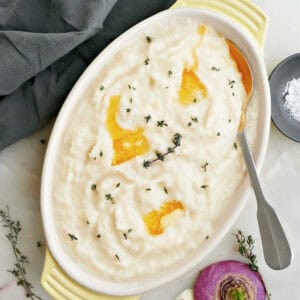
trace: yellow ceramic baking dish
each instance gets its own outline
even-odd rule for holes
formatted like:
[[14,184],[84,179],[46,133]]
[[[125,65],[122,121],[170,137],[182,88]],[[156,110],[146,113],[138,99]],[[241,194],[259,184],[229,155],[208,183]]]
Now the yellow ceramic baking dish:
[[[51,297],[57,300],[104,300],[115,299],[132,300],[137,299],[141,296],[130,296],[136,292],[144,292],[180,276],[199,263],[202,257],[211,250],[226,232],[237,217],[245,202],[249,191],[249,183],[247,183],[247,190],[242,195],[233,215],[228,215],[232,220],[227,222],[225,227],[219,233],[203,253],[186,267],[176,274],[150,284],[123,292],[111,292],[102,290],[102,292],[119,296],[111,296],[100,294],[98,289],[85,283],[88,288],[79,283],[80,278],[72,273],[72,278],[76,277],[78,281],[71,278],[60,266],[58,262],[60,258],[58,253],[54,258],[51,253],[56,253],[55,247],[50,243],[46,207],[47,201],[46,185],[48,181],[48,172],[47,168],[50,163],[52,151],[51,146],[51,141],[54,140],[58,125],[55,125],[48,147],[43,171],[42,182],[42,210],[43,220],[47,241],[49,248],[47,247],[44,267],[41,279],[41,284]],[[248,0],[179,0],[170,8],[173,10],[181,10],[185,8],[192,8],[205,15],[207,19],[211,13],[217,18],[222,18],[223,22],[230,23],[230,26],[237,27],[243,31],[239,34],[245,35],[247,44],[255,41],[251,46],[257,54],[258,58],[262,54],[267,26],[267,18],[263,12]],[[258,64],[263,77],[263,86],[261,87],[264,98],[263,116],[261,122],[262,134],[258,142],[259,144],[254,154],[258,169],[260,169],[265,154],[269,131],[270,107],[270,102],[264,68],[264,63],[260,57]],[[67,101],[72,95],[73,90],[68,97]],[[63,118],[61,112],[58,119]],[[127,294],[128,296],[121,296],[121,294]],[[165,11],[159,14],[166,14]],[[63,107],[62,111],[67,109]],[[62,122],[59,119],[57,123]]]

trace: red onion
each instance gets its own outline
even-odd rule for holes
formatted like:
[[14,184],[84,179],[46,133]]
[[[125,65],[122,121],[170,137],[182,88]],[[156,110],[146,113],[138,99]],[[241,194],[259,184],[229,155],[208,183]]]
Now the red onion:
[[257,272],[252,271],[247,264],[231,260],[223,261],[210,265],[201,272],[196,282],[194,289],[194,294],[195,300],[266,300],[266,290],[261,275]]

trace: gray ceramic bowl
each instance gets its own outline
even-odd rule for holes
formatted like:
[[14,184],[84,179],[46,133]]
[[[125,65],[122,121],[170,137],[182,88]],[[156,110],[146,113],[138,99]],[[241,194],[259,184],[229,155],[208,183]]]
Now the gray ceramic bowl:
[[290,115],[288,110],[284,106],[285,99],[284,98],[284,90],[287,82],[295,78],[300,78],[300,53],[298,53],[288,57],[278,64],[272,72],[269,78],[270,84],[271,93],[272,109],[272,119],[277,128],[285,135],[291,139],[295,141],[300,142],[300,122],[294,119]]

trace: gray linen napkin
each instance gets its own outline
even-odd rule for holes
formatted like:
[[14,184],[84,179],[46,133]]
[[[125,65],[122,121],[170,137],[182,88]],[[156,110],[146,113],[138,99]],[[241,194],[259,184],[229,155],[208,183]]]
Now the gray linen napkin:
[[143,19],[169,7],[175,0],[35,0],[0,0],[0,150],[9,145],[41,128],[52,118],[56,115],[69,91],[80,75],[96,55],[109,43],[124,31]]

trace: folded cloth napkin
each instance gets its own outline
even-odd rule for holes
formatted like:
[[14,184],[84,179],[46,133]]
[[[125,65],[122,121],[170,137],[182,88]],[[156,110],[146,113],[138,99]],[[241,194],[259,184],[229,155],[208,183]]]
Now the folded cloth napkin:
[[56,0],[0,0],[0,150],[9,145],[43,127],[50,119],[56,115],[69,91],[79,76],[96,55],[109,43],[120,34],[138,22],[170,6],[175,0]]

